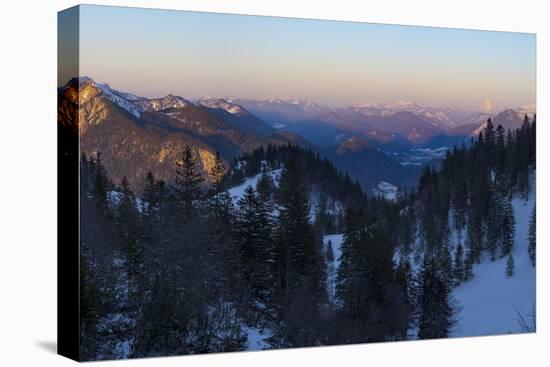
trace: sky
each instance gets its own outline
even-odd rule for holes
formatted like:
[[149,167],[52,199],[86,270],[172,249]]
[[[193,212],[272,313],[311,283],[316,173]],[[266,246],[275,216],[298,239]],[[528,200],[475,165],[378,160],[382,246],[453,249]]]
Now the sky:
[[512,108],[535,102],[536,82],[536,39],[535,34],[479,31],[335,21],[329,21],[132,8],[96,6],[80,7],[80,75],[91,77],[116,89],[147,97],[160,97],[171,93],[188,98],[207,96],[222,97],[229,96],[260,99],[305,97],[330,106],[348,106],[371,102],[388,103],[404,100],[430,106],[451,106],[473,110],[482,110],[488,106]]

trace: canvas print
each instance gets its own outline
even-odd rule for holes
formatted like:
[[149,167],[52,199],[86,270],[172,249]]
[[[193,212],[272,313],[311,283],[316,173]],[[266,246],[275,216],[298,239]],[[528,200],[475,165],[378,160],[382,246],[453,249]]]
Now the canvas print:
[[179,11],[83,5],[59,12],[59,68],[58,97],[59,175],[60,353],[85,361],[228,352],[536,332],[536,208],[536,36],[531,34]]

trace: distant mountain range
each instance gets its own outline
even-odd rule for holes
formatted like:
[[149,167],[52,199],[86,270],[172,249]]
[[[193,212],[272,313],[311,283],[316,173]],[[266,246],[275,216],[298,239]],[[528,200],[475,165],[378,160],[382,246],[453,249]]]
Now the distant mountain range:
[[227,162],[244,153],[268,144],[295,144],[308,147],[334,162],[339,169],[347,172],[367,189],[374,188],[381,180],[397,185],[414,185],[420,170],[420,164],[407,165],[396,159],[397,153],[420,147],[437,148],[456,144],[479,131],[489,117],[494,117],[495,124],[501,124],[506,128],[520,127],[524,114],[534,114],[534,105],[514,110],[506,110],[494,116],[480,113],[469,113],[447,108],[430,108],[407,102],[401,102],[394,105],[367,105],[344,108],[330,108],[306,99],[286,100],[281,99],[259,100],[236,98],[215,98],[209,97],[193,100],[173,95],[157,98],[146,98],[113,89],[107,84],[98,83],[88,77],[74,78],[58,91],[59,123],[65,125],[79,123],[81,151],[88,155],[101,151],[108,174],[118,181],[125,175],[138,191],[142,186],[147,172],[152,171],[158,179],[172,181],[174,174],[174,163],[185,145],[191,146],[199,159],[199,165],[207,177],[217,150]]
[[437,143],[446,139],[454,142],[458,139],[468,137],[478,132],[480,127],[490,118],[494,119],[497,125],[501,124],[506,128],[518,128],[526,114],[532,117],[535,112],[535,105],[529,105],[513,109],[508,109],[496,114],[466,111],[448,107],[439,108],[422,106],[413,102],[401,101],[391,105],[374,103],[344,108],[330,108],[305,99],[289,100],[276,99],[268,100],[233,99],[234,102],[240,104],[274,127],[300,134],[315,144],[323,146],[334,145],[344,138],[358,135],[371,141],[378,146],[388,144],[423,145],[431,146],[433,139]]

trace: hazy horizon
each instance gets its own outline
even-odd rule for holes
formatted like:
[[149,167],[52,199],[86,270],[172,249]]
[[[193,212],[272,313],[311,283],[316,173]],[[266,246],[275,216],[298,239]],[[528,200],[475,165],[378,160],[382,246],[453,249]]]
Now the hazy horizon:
[[283,98],[305,98],[330,107],[343,107],[376,101],[382,104],[391,104],[403,100],[434,107],[451,106],[459,109],[480,111],[489,108],[514,108],[535,103],[536,85],[536,39],[534,34],[469,30],[257,16],[85,5],[80,7],[80,73],[119,90],[150,98],[174,94],[191,100],[205,96],[262,99]]

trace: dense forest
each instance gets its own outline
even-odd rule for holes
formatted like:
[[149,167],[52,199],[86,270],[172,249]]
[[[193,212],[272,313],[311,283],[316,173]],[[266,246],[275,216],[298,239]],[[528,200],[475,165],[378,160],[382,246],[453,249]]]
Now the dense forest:
[[[535,166],[535,121],[526,117],[523,126],[515,131],[494,127],[490,119],[479,136],[449,151],[438,169],[427,165],[416,188],[401,191],[395,201],[367,195],[357,182],[309,149],[291,145],[268,145],[236,159],[229,168],[218,155],[210,173],[212,183],[206,184],[190,147],[184,147],[174,166],[174,179],[167,183],[147,173],[143,193],[134,194],[126,178],[113,183],[106,172],[101,153],[81,157],[81,353],[84,360],[123,358],[247,350],[250,330],[263,331],[267,349],[447,337],[455,324],[457,305],[451,296],[451,289],[473,277],[472,267],[487,256],[491,259],[507,258],[506,274],[513,277],[514,215],[511,201],[513,196],[528,197]],[[328,295],[327,270],[334,261],[334,249],[322,241],[326,234],[343,233],[340,262],[336,270],[335,299]],[[252,176],[259,176],[255,187],[248,186],[236,201],[228,191]],[[529,255],[535,267],[535,214],[533,210],[529,238]],[[339,210],[329,210],[329,203],[338,203]],[[281,172],[275,180],[272,172]]]

